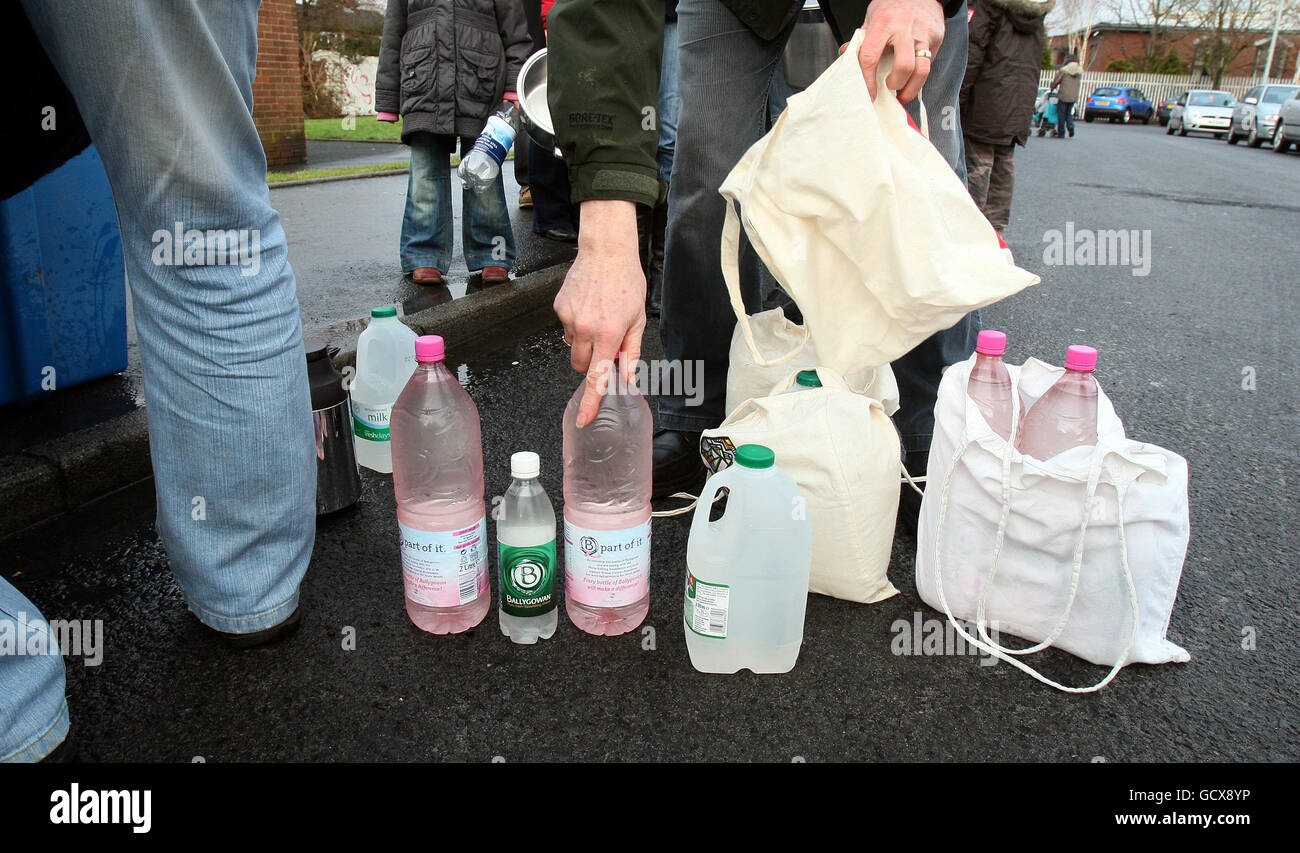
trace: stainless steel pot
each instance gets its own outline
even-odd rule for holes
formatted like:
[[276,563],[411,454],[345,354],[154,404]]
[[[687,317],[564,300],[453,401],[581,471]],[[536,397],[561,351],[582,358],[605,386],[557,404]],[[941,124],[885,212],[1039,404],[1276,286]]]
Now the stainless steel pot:
[[796,25],[790,37],[782,57],[782,70],[788,85],[797,90],[805,89],[838,58],[838,46],[831,29],[817,0],[806,0],[798,16]]
[[552,150],[557,158],[562,156],[555,143],[554,130],[547,99],[547,49],[543,48],[530,56],[519,72],[516,88],[519,98],[523,121],[529,137],[540,147]]

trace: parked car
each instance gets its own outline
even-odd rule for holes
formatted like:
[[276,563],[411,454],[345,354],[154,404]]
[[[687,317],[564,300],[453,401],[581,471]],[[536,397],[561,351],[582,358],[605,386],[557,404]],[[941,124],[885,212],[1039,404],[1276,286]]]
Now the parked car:
[[1134,119],[1140,120],[1145,124],[1149,123],[1155,112],[1154,106],[1139,89],[1130,87],[1100,86],[1086,99],[1083,112],[1085,122],[1091,122],[1096,118],[1108,118],[1113,122],[1127,123]]
[[1172,108],[1177,104],[1177,97],[1161,101],[1157,106],[1156,115],[1159,125],[1163,127],[1167,126]]
[[1271,84],[1256,86],[1248,91],[1234,110],[1226,137],[1228,144],[1235,144],[1240,138],[1245,137],[1250,147],[1257,147],[1272,139],[1274,127],[1281,105],[1300,91],[1300,86]]
[[1280,153],[1286,153],[1293,144],[1300,148],[1300,90],[1281,105],[1272,135],[1272,146],[1274,151]]
[[1171,111],[1166,130],[1167,134],[1173,134],[1176,130],[1180,136],[1185,136],[1190,132],[1213,134],[1217,138],[1223,138],[1228,132],[1236,102],[1230,93],[1221,91],[1196,89],[1185,92],[1176,102]]

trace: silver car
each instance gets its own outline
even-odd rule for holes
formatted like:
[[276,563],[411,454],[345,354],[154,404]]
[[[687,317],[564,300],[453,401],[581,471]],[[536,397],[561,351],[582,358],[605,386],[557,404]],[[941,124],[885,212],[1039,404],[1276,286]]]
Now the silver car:
[[1273,150],[1279,153],[1286,153],[1294,144],[1300,149],[1300,90],[1282,104],[1273,130],[1272,141]]
[[1300,92],[1300,86],[1270,84],[1257,86],[1249,90],[1235,108],[1226,138],[1228,144],[1234,144],[1244,136],[1251,147],[1257,147],[1272,139],[1274,127],[1282,104]]
[[1171,110],[1166,130],[1167,135],[1177,132],[1180,136],[1186,136],[1189,132],[1210,133],[1221,139],[1229,130],[1236,101],[1230,93],[1214,90],[1192,89],[1180,96]]

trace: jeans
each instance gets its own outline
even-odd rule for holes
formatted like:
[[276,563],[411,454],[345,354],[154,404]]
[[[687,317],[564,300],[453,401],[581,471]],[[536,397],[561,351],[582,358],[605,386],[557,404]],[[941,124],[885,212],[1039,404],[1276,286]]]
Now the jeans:
[[1074,132],[1074,121],[1073,110],[1076,103],[1060,101],[1057,108],[1058,113],[1057,122],[1057,133],[1062,136]]
[[664,29],[663,44],[659,90],[659,137],[657,159],[660,180],[666,182],[670,180],[676,145],[678,116],[680,112],[681,100],[678,69],[678,25],[676,21],[666,21]]
[[[408,274],[419,268],[432,267],[444,273],[449,269],[454,241],[449,159],[456,145],[456,136],[420,133],[412,138],[408,188],[400,240],[400,257],[403,272]],[[516,251],[504,190],[503,178],[499,173],[496,182],[478,193],[464,188],[462,218],[462,243],[467,270],[476,271],[488,266],[514,267]],[[462,156],[469,152],[476,141],[472,138],[460,138]]]
[[[698,406],[691,406],[684,395],[662,395],[659,399],[659,427],[695,432],[717,426],[723,420],[729,347],[735,319],[720,273],[720,238],[726,205],[717,189],[742,154],[767,131],[769,93],[794,21],[774,40],[763,42],[718,0],[682,0],[678,6],[679,84],[682,100],[670,197],[661,332],[666,357],[671,360],[699,360],[703,365],[703,395]],[[942,367],[968,357],[974,346],[978,317],[970,314],[951,328],[932,336],[893,364],[901,393],[901,409],[895,417],[906,450],[927,449],[933,429],[933,408]],[[946,22],[946,37],[936,54],[922,94],[931,118],[932,141],[964,182],[965,170],[957,102],[967,57],[968,26],[965,6]],[[761,261],[743,239],[740,259],[742,296],[749,312],[761,310]],[[907,109],[916,119],[920,112],[915,100]]]
[[[314,431],[294,276],[288,262],[285,236],[265,183],[265,156],[251,116],[258,4],[253,0],[215,4],[176,0],[146,0],[107,4],[90,0],[24,1],[24,7],[45,50],[74,96],[104,163],[116,204],[141,356],[157,502],[157,527],[188,606],[203,623],[225,632],[250,633],[284,622],[298,606],[299,586],[311,557],[315,528]],[[240,232],[250,252],[224,264],[208,233],[205,252],[218,263],[186,263],[182,251],[164,252],[176,228]],[[28,658],[0,659],[0,698],[61,694],[62,683]],[[24,717],[0,737],[0,754],[40,758],[40,732],[50,726]]]

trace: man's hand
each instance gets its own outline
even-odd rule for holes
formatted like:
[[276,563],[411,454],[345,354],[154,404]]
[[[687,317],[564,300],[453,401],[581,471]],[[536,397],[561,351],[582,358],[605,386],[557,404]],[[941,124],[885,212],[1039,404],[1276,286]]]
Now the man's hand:
[[646,284],[638,249],[635,203],[629,201],[593,200],[582,202],[578,254],[553,305],[564,328],[565,341],[571,345],[571,364],[575,370],[586,373],[586,389],[577,414],[577,426],[584,427],[594,418],[620,349],[623,353],[624,381],[633,382],[646,320],[644,308]]
[[942,7],[936,0],[871,0],[862,26],[866,34],[860,49],[858,59],[872,99],[876,97],[877,68],[886,46],[892,46],[894,53],[893,67],[885,82],[890,89],[898,91],[899,102],[908,103],[918,95],[931,69],[931,58],[916,55],[917,51],[938,52],[945,31]]

